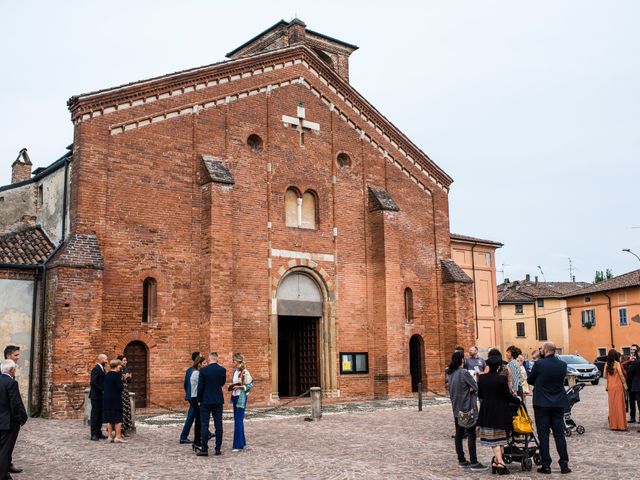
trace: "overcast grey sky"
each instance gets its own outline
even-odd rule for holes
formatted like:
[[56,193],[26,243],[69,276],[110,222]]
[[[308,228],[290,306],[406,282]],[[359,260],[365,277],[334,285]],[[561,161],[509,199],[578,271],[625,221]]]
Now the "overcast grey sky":
[[454,232],[502,241],[505,245],[497,255],[498,271],[504,263],[506,276],[512,279],[537,273],[540,264],[548,280],[569,280],[568,258],[573,258],[577,279],[592,281],[596,269],[612,268],[616,275],[640,267],[640,262],[620,249],[632,248],[640,255],[640,227],[638,184],[640,174],[640,3],[636,0],[436,1],[254,1],[232,2],[196,1],[42,1],[2,2],[0,8],[0,44],[3,73],[0,77],[0,185],[10,182],[10,167],[20,148],[27,146],[35,167],[47,165],[62,155],[74,138],[65,101],[73,95],[218,61],[228,52],[282,18],[288,20],[297,14],[311,29],[360,46],[351,58],[351,84],[455,179],[450,194],[451,227]]

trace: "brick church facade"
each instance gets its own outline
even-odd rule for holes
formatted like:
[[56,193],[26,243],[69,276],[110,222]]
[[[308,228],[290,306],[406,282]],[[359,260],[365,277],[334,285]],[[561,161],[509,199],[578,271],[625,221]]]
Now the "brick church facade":
[[42,366],[32,391],[46,416],[73,416],[96,354],[104,351],[110,358],[125,351],[133,365],[138,404],[182,406],[182,379],[192,351],[217,351],[229,369],[233,352],[243,352],[255,381],[253,404],[273,404],[319,385],[324,395],[348,400],[409,396],[420,380],[431,390],[442,391],[445,364],[456,344],[471,345],[476,341],[471,280],[451,259],[448,194],[452,179],[349,85],[349,56],[357,47],[310,30],[298,20],[280,22],[232,52],[223,62],[70,98],[69,107],[75,131],[68,159],[68,230],[46,262],[42,314],[44,338],[33,349]]

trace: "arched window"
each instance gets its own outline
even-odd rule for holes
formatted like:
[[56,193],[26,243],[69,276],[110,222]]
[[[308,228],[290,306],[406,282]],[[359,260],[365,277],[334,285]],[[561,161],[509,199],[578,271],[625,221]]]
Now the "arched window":
[[300,227],[308,229],[316,229],[316,198],[315,193],[311,191],[308,191],[303,194],[302,200],[301,213],[301,218]]
[[406,322],[411,323],[414,317],[413,306],[413,293],[411,289],[407,287],[404,291],[404,296],[405,318]]
[[298,214],[299,195],[298,191],[290,187],[286,192],[285,197],[285,206],[286,226],[291,227],[299,227]]
[[252,134],[248,137],[247,142],[247,144],[253,152],[261,152],[263,149],[263,142],[260,136],[256,134]]
[[306,229],[315,229],[317,224],[317,198],[315,193],[311,190],[306,191],[302,196],[297,189],[291,187],[286,191],[285,198],[285,222],[286,226]]
[[344,152],[342,152],[337,155],[337,162],[339,167],[343,169],[349,168],[351,164],[351,160],[349,156],[349,155]]
[[146,323],[150,323],[154,321],[156,316],[156,299],[157,283],[155,279],[151,277],[147,277],[143,283],[143,299],[142,322]]

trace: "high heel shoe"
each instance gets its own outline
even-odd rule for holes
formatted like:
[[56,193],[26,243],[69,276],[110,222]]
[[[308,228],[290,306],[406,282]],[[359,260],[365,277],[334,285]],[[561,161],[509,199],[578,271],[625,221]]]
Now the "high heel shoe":
[[196,445],[192,443],[192,450],[196,453],[200,452],[202,450],[201,447]]
[[128,441],[121,438],[120,438],[117,437],[113,439],[113,442],[116,443],[128,443]]

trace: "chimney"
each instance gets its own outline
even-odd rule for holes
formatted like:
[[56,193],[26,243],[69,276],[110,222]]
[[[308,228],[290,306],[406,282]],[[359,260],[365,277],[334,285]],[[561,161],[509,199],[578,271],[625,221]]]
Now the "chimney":
[[20,150],[20,151],[18,156],[12,165],[12,174],[11,183],[13,184],[31,179],[31,174],[32,164],[28,155],[26,147]]
[[291,45],[304,42],[306,34],[306,25],[301,19],[295,18],[288,24],[288,41],[289,45]]
[[509,278],[505,278],[504,281],[504,283],[508,285],[510,282]]
[[538,277],[537,275],[534,277],[535,281],[535,285],[539,284],[538,283]]
[[530,281],[530,274],[526,274],[525,281],[528,282]]

